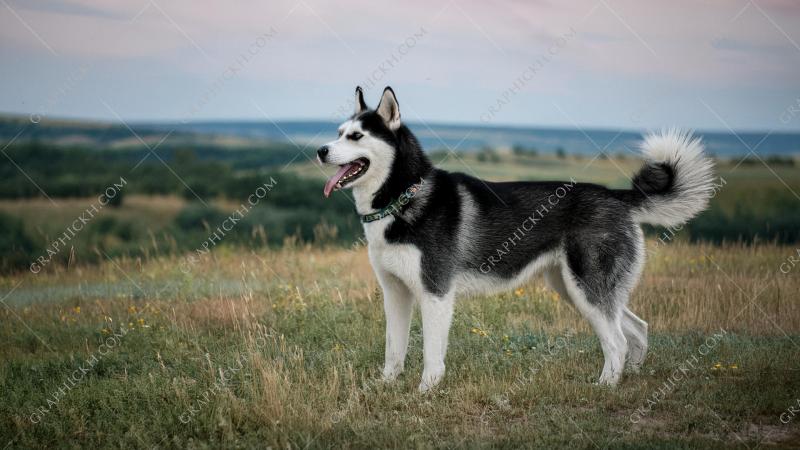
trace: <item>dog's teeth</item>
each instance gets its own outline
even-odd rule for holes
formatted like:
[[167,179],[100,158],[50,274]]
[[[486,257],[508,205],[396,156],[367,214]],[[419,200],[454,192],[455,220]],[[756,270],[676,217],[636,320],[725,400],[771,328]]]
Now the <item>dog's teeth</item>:
[[361,161],[354,161],[355,165],[357,163],[356,170],[343,176],[336,184],[335,187],[337,189],[341,189],[344,184],[349,183],[349,181],[353,179],[357,176],[361,174],[366,166],[366,163]]

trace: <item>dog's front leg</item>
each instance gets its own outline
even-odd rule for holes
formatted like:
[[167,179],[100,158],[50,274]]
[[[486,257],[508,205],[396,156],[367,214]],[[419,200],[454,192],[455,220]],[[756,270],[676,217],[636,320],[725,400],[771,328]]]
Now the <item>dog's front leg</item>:
[[403,370],[408,344],[411,318],[413,310],[413,300],[408,289],[401,280],[389,273],[380,273],[378,278],[383,290],[384,307],[386,320],[386,336],[385,359],[383,374],[384,381],[393,381]]
[[420,392],[427,392],[441,381],[445,372],[445,365],[444,361],[447,349],[449,330],[452,320],[454,304],[454,295],[450,293],[441,297],[429,294],[422,295],[420,302],[422,316],[424,345],[423,344],[424,362],[424,368],[419,388]]

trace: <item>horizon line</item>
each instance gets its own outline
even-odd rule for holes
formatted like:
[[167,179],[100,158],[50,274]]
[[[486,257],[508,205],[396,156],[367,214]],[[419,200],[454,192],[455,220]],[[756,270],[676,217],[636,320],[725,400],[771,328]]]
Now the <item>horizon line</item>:
[[[175,125],[186,126],[195,124],[226,123],[290,123],[325,123],[336,124],[341,122],[332,119],[320,118],[229,118],[205,119],[186,121],[178,119],[135,119],[123,121],[111,119],[104,119],[70,116],[42,116],[36,113],[27,113],[0,111],[0,119],[12,118],[25,120],[37,125],[43,122],[56,122],[61,121],[87,124],[119,126],[131,125],[140,126],[154,126]],[[472,128],[529,130],[533,129],[546,130],[574,131],[578,132],[589,131],[613,131],[644,134],[657,128],[645,128],[603,126],[547,125],[503,123],[463,122],[456,121],[452,122],[435,120],[412,120],[404,123],[415,124]],[[721,128],[712,128],[678,127],[691,132],[705,134],[727,134],[731,135],[746,134],[800,135],[800,130],[771,130],[754,128],[750,129],[746,128],[733,129]],[[31,121],[32,116],[38,116],[40,120],[36,122]],[[658,127],[658,129],[667,129],[671,126]]]

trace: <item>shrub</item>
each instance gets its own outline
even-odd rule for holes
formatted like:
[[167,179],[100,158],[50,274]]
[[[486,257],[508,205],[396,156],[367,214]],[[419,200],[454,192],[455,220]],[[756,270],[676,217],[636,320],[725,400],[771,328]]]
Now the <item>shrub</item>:
[[189,231],[206,230],[215,228],[228,216],[221,211],[213,207],[204,205],[194,201],[182,209],[175,219],[176,226],[182,230]]
[[0,212],[0,256],[0,272],[6,272],[20,269],[26,267],[32,262],[35,257],[33,253],[35,249],[35,245],[25,232],[22,221],[10,215]]
[[123,202],[124,195],[124,191],[120,189],[117,189],[113,197],[109,197],[102,193],[102,195],[106,201],[106,205],[113,208],[117,208],[121,206]]

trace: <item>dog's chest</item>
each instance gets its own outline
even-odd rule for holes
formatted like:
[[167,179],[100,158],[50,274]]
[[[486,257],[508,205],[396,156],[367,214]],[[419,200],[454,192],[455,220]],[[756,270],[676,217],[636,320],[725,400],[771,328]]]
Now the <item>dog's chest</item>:
[[365,235],[368,243],[368,250],[370,261],[374,269],[390,273],[401,279],[409,288],[416,288],[420,286],[420,269],[421,253],[416,246],[409,244],[398,244],[388,242],[385,237],[386,230],[396,218],[390,217],[385,219],[364,224]]

